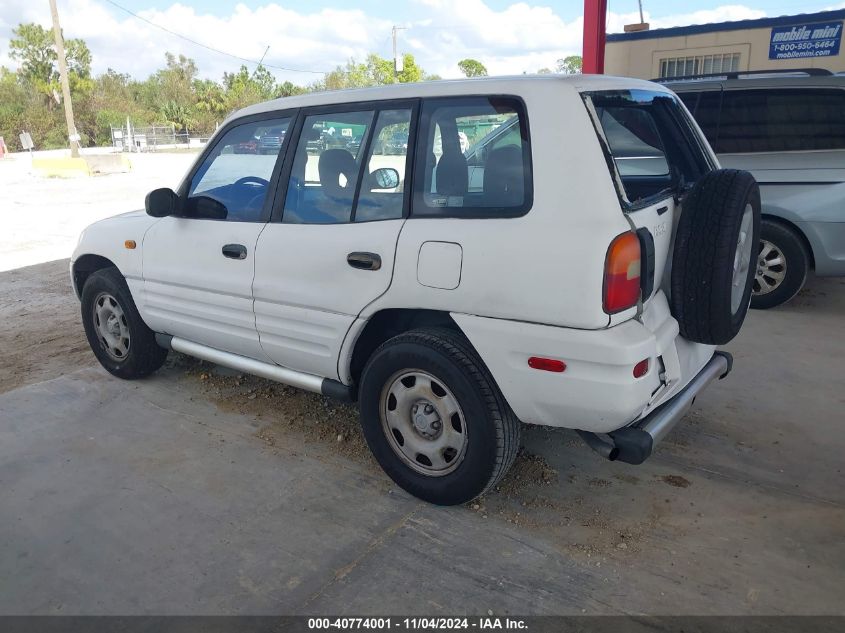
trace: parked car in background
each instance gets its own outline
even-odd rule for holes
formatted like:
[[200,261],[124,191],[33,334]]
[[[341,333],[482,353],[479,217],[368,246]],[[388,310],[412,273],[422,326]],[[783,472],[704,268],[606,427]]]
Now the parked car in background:
[[392,136],[384,145],[384,154],[391,155],[398,155],[407,153],[408,143],[408,132],[395,132]]
[[235,144],[232,149],[233,153],[240,154],[254,154],[258,153],[258,148],[259,138],[253,138],[248,140]]
[[761,188],[763,218],[760,249],[756,263],[756,274],[751,304],[752,308],[770,308],[788,301],[801,289],[810,270],[821,276],[845,276],[845,76],[818,69],[796,71],[747,73],[741,72],[718,76],[685,77],[662,81],[679,95],[697,121],[723,166],[747,170],[754,174]]
[[[69,265],[88,341],[101,364],[118,378],[139,378],[159,369],[170,349],[318,393],[359,402],[362,430],[375,458],[394,482],[418,497],[439,504],[462,504],[493,488],[517,457],[522,422],[575,429],[591,448],[607,459],[641,464],[713,380],[724,378],[733,365],[729,353],[716,350],[740,332],[750,302],[760,219],[759,188],[749,172],[719,168],[714,154],[675,94],[658,84],[625,78],[552,75],[411,84],[303,95],[251,106],[231,116],[215,134],[176,190],[158,189],[148,193],[145,212],[110,217],[85,229]],[[231,154],[229,147],[252,137],[260,125],[290,130],[275,158]],[[327,147],[310,152],[327,119],[336,131]],[[477,150],[468,160],[460,132],[478,129]],[[348,138],[345,129],[363,137],[358,157],[336,142]],[[394,142],[395,156],[377,155],[372,138]]]
[[261,135],[258,146],[258,153],[263,154],[277,154],[284,142],[286,130],[282,128],[273,128]]

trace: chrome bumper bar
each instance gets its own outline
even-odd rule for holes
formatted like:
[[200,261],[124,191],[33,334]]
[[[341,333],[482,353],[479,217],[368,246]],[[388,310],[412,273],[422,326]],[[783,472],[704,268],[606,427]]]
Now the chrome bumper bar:
[[633,464],[640,464],[650,456],[654,448],[682,418],[688,411],[697,395],[707,387],[713,380],[723,378],[731,371],[733,360],[729,353],[717,351],[697,375],[679,392],[668,401],[634,424],[612,432],[607,435],[609,440],[591,432],[577,431],[584,441],[598,453],[613,461],[617,460]]

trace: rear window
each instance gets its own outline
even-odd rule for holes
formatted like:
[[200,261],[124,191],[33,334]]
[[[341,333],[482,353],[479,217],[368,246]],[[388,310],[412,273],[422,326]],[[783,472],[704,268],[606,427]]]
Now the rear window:
[[618,178],[615,183],[621,186],[620,196],[629,207],[643,206],[656,197],[669,195],[690,186],[705,172],[712,168],[709,158],[688,117],[672,94],[632,90],[588,93],[583,95],[591,113],[612,170]]
[[646,110],[627,107],[604,107],[596,110],[605,133],[612,155],[621,176],[650,176],[661,177],[670,175],[664,148],[652,114]]
[[716,152],[721,153],[749,153],[845,149],[845,89],[750,89],[746,90],[729,90],[722,93],[711,91],[702,93],[690,109]]

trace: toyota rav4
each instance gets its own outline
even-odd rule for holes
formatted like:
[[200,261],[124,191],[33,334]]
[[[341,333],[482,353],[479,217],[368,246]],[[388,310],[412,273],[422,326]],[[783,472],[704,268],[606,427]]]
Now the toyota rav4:
[[[126,380],[145,376],[162,366],[169,349],[325,395],[358,401],[363,432],[376,459],[395,482],[418,497],[439,504],[460,504],[486,492],[504,475],[517,454],[521,423],[573,428],[603,457],[640,464],[712,380],[726,376],[732,357],[714,349],[737,335],[749,306],[760,223],[758,184],[748,172],[722,169],[694,120],[671,90],[649,82],[604,76],[504,78],[435,82],[303,95],[251,106],[231,116],[209,142],[176,191],[160,188],[147,195],[146,210],[109,218],[84,230],[69,267],[93,354],[109,372]],[[282,142],[272,153],[240,153],[239,146],[273,132]],[[339,139],[362,139],[358,144],[315,144],[327,128]]]

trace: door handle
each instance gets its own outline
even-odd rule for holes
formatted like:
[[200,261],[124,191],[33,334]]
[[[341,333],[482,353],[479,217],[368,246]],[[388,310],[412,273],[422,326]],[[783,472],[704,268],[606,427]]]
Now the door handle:
[[377,270],[381,268],[381,258],[378,254],[367,252],[353,252],[348,254],[347,261],[350,266],[357,269],[368,270]]
[[222,254],[228,258],[241,260],[245,259],[247,255],[247,251],[246,247],[240,244],[227,244],[222,247]]

